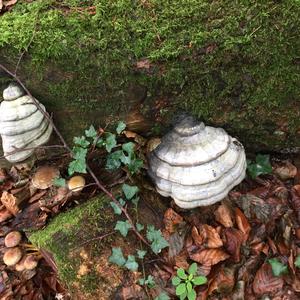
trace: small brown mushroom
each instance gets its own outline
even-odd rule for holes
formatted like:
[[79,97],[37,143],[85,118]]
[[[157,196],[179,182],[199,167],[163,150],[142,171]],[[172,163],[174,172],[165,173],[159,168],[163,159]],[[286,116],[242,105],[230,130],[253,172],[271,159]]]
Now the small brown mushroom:
[[17,231],[13,231],[9,233],[8,233],[5,238],[4,242],[6,247],[10,248],[13,247],[17,246],[20,242],[22,238],[21,233]]
[[29,254],[31,255],[26,256],[25,260],[24,261],[24,268],[28,270],[33,270],[38,264],[38,260],[35,255]]
[[73,176],[68,182],[68,187],[70,191],[75,192],[79,192],[83,189],[85,185],[85,181],[84,177],[80,176]]
[[26,258],[26,256],[23,256],[21,260],[15,265],[15,270],[19,272],[23,272],[21,271],[25,270],[24,262]]
[[9,248],[5,253],[3,257],[3,259],[4,263],[8,266],[13,266],[19,262],[22,257],[22,253],[20,249],[21,248],[15,247],[13,248]]
[[40,189],[46,189],[53,185],[53,180],[58,177],[59,177],[60,174],[58,169],[54,167],[48,166],[43,166],[37,169],[37,170],[32,178],[32,183],[35,188]]

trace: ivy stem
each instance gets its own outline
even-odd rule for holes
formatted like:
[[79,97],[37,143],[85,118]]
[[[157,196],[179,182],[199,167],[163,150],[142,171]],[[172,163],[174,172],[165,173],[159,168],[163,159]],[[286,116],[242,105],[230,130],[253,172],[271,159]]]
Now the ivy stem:
[[[18,76],[14,73],[7,69],[4,65],[0,64],[0,68],[8,74],[22,87],[29,97],[31,97],[34,103],[47,120],[49,121],[62,144],[62,145],[70,154],[72,157],[72,152],[71,148],[70,148],[62,135],[54,123],[52,119],[48,113],[42,109],[41,104],[34,98],[30,92],[26,87]],[[138,238],[149,247],[150,245],[145,239],[138,231],[135,226],[132,219],[125,208],[120,205],[119,201],[115,198],[113,194],[105,188],[103,184],[101,184],[99,180],[88,164],[86,168],[89,174],[91,175],[99,189],[103,192],[119,207],[126,217],[131,226],[132,229]]]

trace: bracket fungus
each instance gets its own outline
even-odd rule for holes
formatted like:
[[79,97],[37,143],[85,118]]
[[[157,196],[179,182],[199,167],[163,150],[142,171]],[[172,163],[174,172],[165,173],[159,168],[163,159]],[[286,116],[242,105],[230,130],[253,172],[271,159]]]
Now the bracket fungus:
[[229,191],[243,180],[245,176],[246,166],[246,159],[243,146],[234,138],[228,135],[224,129],[207,126],[191,117],[186,117],[176,125],[173,130],[163,137],[161,142],[149,155],[149,174],[155,183],[157,191],[162,195],[166,197],[171,196],[179,207],[188,209],[200,206],[210,205],[225,198]]
[[[4,154],[9,162],[14,163],[22,161],[29,157],[33,154],[35,148],[47,143],[50,137],[53,128],[49,121],[36,105],[33,98],[25,94],[25,93],[21,87],[15,83],[10,83],[8,87],[3,92],[3,100],[0,105],[0,134],[2,138],[2,143]],[[41,108],[45,111],[45,107],[40,103]]]

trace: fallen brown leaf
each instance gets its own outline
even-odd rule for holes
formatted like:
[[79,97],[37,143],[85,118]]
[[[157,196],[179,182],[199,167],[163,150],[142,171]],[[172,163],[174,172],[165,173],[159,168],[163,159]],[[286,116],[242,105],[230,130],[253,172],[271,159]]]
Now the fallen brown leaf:
[[223,246],[223,243],[219,235],[219,234],[214,227],[213,227],[209,225],[205,224],[200,228],[203,230],[205,230],[206,234],[206,244],[208,248],[218,248]]
[[257,269],[261,262],[262,261],[261,256],[255,255],[257,256],[250,256],[247,260],[240,268],[238,272],[238,275],[237,280],[241,280],[247,283],[254,274],[254,271]]
[[245,237],[244,240],[245,242],[248,238],[251,228],[249,223],[247,219],[243,213],[239,208],[236,208],[235,212],[236,214],[236,222],[238,227],[243,234],[244,232]]
[[185,252],[181,252],[180,254],[175,256],[175,263],[176,267],[186,269],[188,269],[189,265],[189,263],[187,261],[187,253]]
[[229,208],[226,204],[221,204],[214,213],[216,221],[223,225],[223,226],[228,228],[229,227],[233,227],[232,214]]
[[225,260],[230,257],[227,253],[220,249],[205,249],[198,252],[191,254],[190,255],[190,259],[204,265],[208,265],[209,266],[214,265],[220,262],[221,261]]
[[178,214],[171,208],[167,209],[164,215],[164,220],[163,220],[165,225],[165,229],[170,233],[174,233],[176,230],[176,225],[177,225],[183,222],[183,218]]
[[13,214],[5,208],[2,208],[0,211],[0,223],[5,221],[9,219],[13,216]]
[[275,277],[272,273],[272,269],[269,263],[264,263],[261,267],[256,273],[253,283],[253,290],[255,294],[260,295],[267,293],[273,293],[281,289],[283,289],[282,288],[284,284],[284,280],[280,277]]
[[226,241],[224,245],[225,250],[230,254],[231,254],[233,261],[236,263],[240,261],[240,249],[242,244],[244,240],[244,234],[240,231],[234,228],[228,228],[224,230]]
[[281,180],[285,181],[286,180],[291,179],[295,177],[297,173],[297,169],[293,164],[288,161],[283,161],[283,162],[275,164],[273,168],[273,173],[278,176]]
[[[206,238],[206,236],[200,235],[198,230],[195,225],[194,227],[193,225],[191,233],[194,243],[198,246],[201,246],[204,242],[204,241]],[[206,232],[205,233],[206,235]]]
[[234,270],[235,269],[226,268],[222,268],[216,275],[213,279],[209,286],[208,294],[210,295],[215,291],[222,294],[226,294],[230,293],[233,289],[235,285]]

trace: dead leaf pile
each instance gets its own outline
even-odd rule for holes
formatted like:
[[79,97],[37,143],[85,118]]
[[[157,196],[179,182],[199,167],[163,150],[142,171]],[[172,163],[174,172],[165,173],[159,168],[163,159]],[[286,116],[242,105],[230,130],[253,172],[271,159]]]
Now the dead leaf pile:
[[[208,281],[206,285],[196,288],[198,299],[259,299],[263,296],[267,296],[273,299],[300,299],[300,185],[296,180],[297,168],[288,161],[277,161],[273,166],[273,175],[264,176],[255,180],[247,179],[221,203],[210,207],[189,212],[169,208],[166,212],[164,218],[164,235],[170,244],[170,249],[178,249],[164,254],[165,262],[158,267],[169,271],[169,280],[159,287],[175,297],[175,289],[170,282],[172,277],[176,274],[176,269],[181,268],[187,269],[192,262],[198,262],[198,275],[207,275]],[[270,258],[276,258],[281,263],[288,268],[288,272],[276,277],[269,262]],[[176,243],[173,237],[177,235]],[[185,233],[182,228],[187,228]]]

